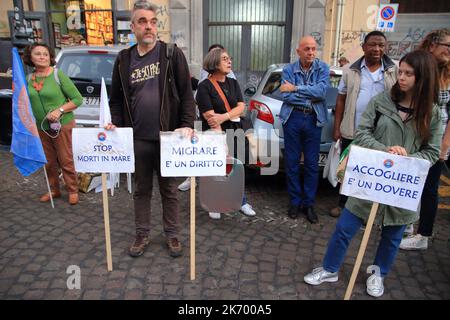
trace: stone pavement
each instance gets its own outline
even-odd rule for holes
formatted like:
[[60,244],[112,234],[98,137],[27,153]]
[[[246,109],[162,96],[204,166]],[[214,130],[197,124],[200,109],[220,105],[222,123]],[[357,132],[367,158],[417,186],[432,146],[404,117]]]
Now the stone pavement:
[[[307,286],[303,281],[303,276],[314,267],[320,265],[336,220],[326,215],[337,199],[337,192],[325,182],[321,184],[317,203],[320,225],[311,225],[303,218],[291,220],[286,217],[288,201],[283,175],[272,177],[257,177],[248,182],[247,195],[257,214],[256,218],[248,218],[238,213],[225,215],[221,221],[212,221],[205,211],[197,207],[197,265],[196,281],[190,281],[189,238],[189,192],[180,194],[184,256],[176,259],[169,257],[162,232],[160,200],[159,192],[154,191],[151,243],[143,256],[134,259],[128,256],[127,250],[133,239],[134,221],[132,197],[127,191],[123,174],[121,185],[110,199],[110,218],[114,272],[107,273],[106,265],[103,219],[101,194],[80,194],[81,202],[76,206],[68,205],[65,192],[62,198],[55,200],[56,209],[38,202],[38,196],[47,191],[42,170],[28,178],[21,177],[13,165],[11,155],[3,146],[0,151],[0,299],[203,299],[245,300],[250,299],[290,300],[305,299],[309,300],[342,299],[351,274],[353,265],[362,236],[362,231],[353,241],[346,258],[337,283],[326,283],[318,287]],[[438,214],[434,238],[429,249],[421,252],[400,252],[391,273],[385,280],[384,300],[413,299],[450,299],[450,211],[441,209]],[[375,227],[353,293],[353,300],[372,300],[365,292],[366,269],[372,262],[380,235],[379,229]],[[66,282],[69,276],[66,271],[70,265],[79,266],[81,271],[81,290],[68,290]],[[448,209],[449,199],[445,198],[443,202]]]

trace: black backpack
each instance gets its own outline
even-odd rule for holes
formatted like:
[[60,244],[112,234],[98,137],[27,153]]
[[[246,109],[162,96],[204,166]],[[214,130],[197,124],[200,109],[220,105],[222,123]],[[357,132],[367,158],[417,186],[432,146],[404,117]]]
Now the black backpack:
[[177,89],[172,66],[174,62],[173,63],[173,58],[174,52],[176,45],[175,43],[167,43],[166,46],[166,58],[168,59],[169,75],[169,81],[172,91],[172,93],[177,102],[180,102],[180,100]]

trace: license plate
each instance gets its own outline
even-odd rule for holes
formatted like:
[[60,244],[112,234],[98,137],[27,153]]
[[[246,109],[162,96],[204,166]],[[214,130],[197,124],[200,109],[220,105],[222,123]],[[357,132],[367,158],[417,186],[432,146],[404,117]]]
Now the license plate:
[[328,154],[324,153],[320,153],[319,156],[319,166],[325,166],[327,160]]
[[99,97],[84,97],[83,100],[84,100],[84,104],[89,105],[99,105]]
[[[319,166],[324,167],[326,163],[328,155],[327,153],[319,153],[319,160],[318,162]],[[303,153],[301,156],[301,163],[302,165],[304,161],[303,157]]]

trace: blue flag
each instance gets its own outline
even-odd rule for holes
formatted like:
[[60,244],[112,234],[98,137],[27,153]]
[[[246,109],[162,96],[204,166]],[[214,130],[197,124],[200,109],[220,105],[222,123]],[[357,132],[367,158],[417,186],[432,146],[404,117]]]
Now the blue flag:
[[29,176],[43,166],[47,162],[39,136],[34,116],[32,112],[31,105],[27,90],[27,84],[21,60],[16,47],[12,51],[13,61],[13,99],[12,103],[13,117],[13,129],[11,147],[10,151],[14,154],[14,164],[23,176]]

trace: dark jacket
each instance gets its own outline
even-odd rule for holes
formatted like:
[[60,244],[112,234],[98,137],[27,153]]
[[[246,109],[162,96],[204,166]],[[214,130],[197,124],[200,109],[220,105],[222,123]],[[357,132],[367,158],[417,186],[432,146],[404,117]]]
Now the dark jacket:
[[[159,78],[159,84],[161,101],[160,114],[160,131],[173,131],[178,128],[185,127],[193,128],[195,117],[195,109],[194,100],[191,88],[190,74],[187,62],[183,53],[180,49],[175,46],[172,61],[173,78],[169,75],[171,74],[166,53],[166,43],[161,42],[160,51],[160,65],[161,75]],[[133,127],[132,113],[130,107],[129,79],[130,67],[130,52],[136,45],[135,46],[122,50],[116,59],[113,71],[110,102],[111,115],[113,124],[119,127]],[[171,85],[174,81],[175,86]]]

